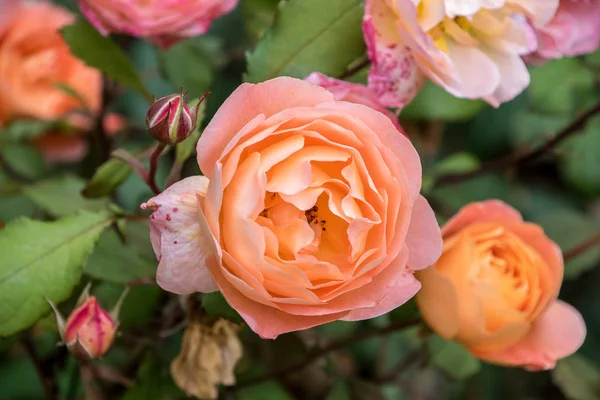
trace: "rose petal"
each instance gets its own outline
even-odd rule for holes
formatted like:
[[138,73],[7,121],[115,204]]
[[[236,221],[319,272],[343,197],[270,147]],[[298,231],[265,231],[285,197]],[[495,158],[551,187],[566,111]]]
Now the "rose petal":
[[491,362],[507,365],[522,366],[532,370],[550,369],[554,367],[557,360],[573,354],[582,344],[586,335],[585,323],[579,312],[567,303],[557,300],[542,314],[538,317],[529,333],[520,342],[506,350],[486,353],[482,352],[473,353],[478,357]]
[[198,161],[201,170],[210,178],[208,174],[212,173],[215,163],[227,145],[246,123],[259,115],[263,115],[268,118],[277,113],[289,108],[305,106],[313,106],[321,102],[334,100],[332,93],[323,88],[304,81],[287,77],[280,77],[258,84],[251,84],[245,83],[240,86],[226,99],[204,131],[197,145]]
[[414,204],[409,228],[406,239],[406,244],[409,250],[409,257],[408,264],[411,269],[416,270],[422,269],[434,264],[438,259],[442,253],[443,243],[438,224],[433,211],[427,201],[423,196],[419,196]]
[[489,200],[482,202],[477,202],[471,203],[464,207],[443,226],[441,231],[443,236],[447,237],[451,235],[465,227],[474,223],[499,222],[507,222],[512,221],[517,222],[521,222],[522,218],[519,212],[505,203],[499,200]]
[[197,292],[212,292],[218,290],[205,265],[207,258],[213,255],[210,249],[205,246],[206,241],[214,239],[206,224],[202,224],[199,220],[205,221],[197,196],[204,196],[208,183],[208,179],[202,176],[194,176],[175,183],[163,192],[142,205],[142,209],[151,208],[155,211],[150,218],[151,237],[159,262],[157,273],[157,282],[163,289],[180,294],[187,294]]

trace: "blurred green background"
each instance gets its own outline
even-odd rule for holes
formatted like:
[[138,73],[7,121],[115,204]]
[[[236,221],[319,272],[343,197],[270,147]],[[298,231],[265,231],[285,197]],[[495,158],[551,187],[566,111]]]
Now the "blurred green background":
[[[467,202],[498,198],[519,209],[527,220],[540,224],[564,251],[572,249],[600,232],[600,115],[545,156],[518,167],[510,166],[457,183],[439,186],[437,179],[445,174],[466,173],[507,154],[534,149],[600,100],[600,52],[583,57],[559,60],[531,68],[531,85],[521,96],[495,109],[481,102],[456,99],[430,83],[400,115],[400,121],[420,153],[424,170],[424,193],[431,202],[441,224]],[[560,296],[583,313],[588,329],[586,341],[577,354],[560,362],[554,371],[530,373],[519,369],[490,366],[476,360],[457,345],[416,328],[357,341],[293,373],[236,390],[223,390],[222,399],[259,400],[313,399],[344,400],[460,399],[585,400],[600,399],[600,289],[600,245],[568,260]],[[362,5],[356,0],[288,0],[242,0],[234,12],[216,21],[207,35],[183,41],[164,52],[140,39],[116,36],[111,39],[125,51],[149,92],[158,97],[184,89],[191,100],[210,90],[203,122],[204,126],[226,97],[244,80],[254,82],[285,74],[301,78],[316,70],[336,77],[364,58],[365,50],[361,31]],[[79,209],[97,210],[113,202],[125,213],[139,213],[139,205],[153,195],[143,182],[122,163],[105,164],[94,150],[79,164],[48,166],[22,133],[44,128],[29,122],[18,122],[0,132],[0,220],[4,225],[22,216],[48,220],[68,215]],[[179,351],[183,330],[176,330],[165,338],[159,335],[168,316],[173,328],[184,319],[183,311],[174,307],[178,299],[154,286],[135,286],[123,306],[121,332],[111,352],[99,362],[136,381],[132,388],[111,381],[103,382],[108,398],[158,400],[186,398],[169,377],[169,364]],[[28,330],[0,339],[0,400],[42,399],[45,395],[35,367],[24,351],[23,341],[31,341],[45,369],[55,374],[60,399],[81,398],[83,391],[76,363],[63,347],[55,347],[59,339],[52,316],[48,315]],[[157,264],[149,242],[146,221],[128,221],[124,246],[115,230],[105,230],[83,269],[84,277],[61,309],[67,313],[86,282],[93,281],[93,291],[106,308],[112,306],[128,281],[152,276]],[[300,361],[317,347],[413,318],[418,314],[412,302],[374,320],[353,323],[335,322],[304,332],[283,335],[274,341],[262,341],[246,328],[242,332],[245,354],[237,369],[239,382]],[[123,88],[109,108],[127,117],[128,129],[116,139],[115,146],[138,152],[153,144],[145,130],[144,121],[148,103],[138,91]],[[79,194],[101,166],[113,180],[114,192],[90,201]],[[210,316],[238,317],[219,295],[205,296],[204,304]],[[176,153],[172,152],[162,159],[158,183],[163,184]],[[199,170],[192,155],[183,166],[184,175],[198,174]],[[366,69],[349,78],[365,84]],[[77,30],[74,40],[85,44],[89,38]],[[125,88],[130,77],[110,76]],[[73,1],[56,1],[76,12]]]

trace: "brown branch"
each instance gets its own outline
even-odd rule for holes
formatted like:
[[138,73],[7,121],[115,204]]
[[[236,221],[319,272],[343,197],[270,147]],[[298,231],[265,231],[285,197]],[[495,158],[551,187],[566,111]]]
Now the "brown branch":
[[564,261],[566,262],[570,260],[579,256],[592,248],[597,245],[600,245],[600,233],[599,233],[586,240],[573,248],[566,251],[563,254]]
[[428,359],[429,355],[427,347],[423,345],[414,349],[410,351],[398,362],[394,368],[387,373],[380,376],[375,377],[374,382],[381,384],[382,383],[388,383],[393,381],[402,374],[412,367],[420,364]]
[[21,342],[28,356],[32,362],[38,375],[44,389],[46,400],[58,400],[56,381],[52,367],[44,364],[40,359],[35,348],[35,345],[29,336],[26,335],[21,338]]
[[545,154],[550,152],[560,143],[586,126],[586,125],[591,118],[600,112],[600,102],[582,114],[551,138],[546,141],[540,146],[524,152],[515,152],[482,165],[479,169],[467,173],[457,174],[449,174],[438,177],[435,184],[436,187],[462,182],[481,175],[508,168],[508,167],[521,165],[529,162]]
[[374,337],[386,335],[397,331],[420,323],[421,319],[414,319],[412,320],[402,321],[394,323],[382,328],[377,328],[367,331],[362,332],[350,337],[332,342],[325,347],[313,349],[305,358],[297,362],[286,365],[280,368],[258,376],[240,382],[236,385],[224,389],[228,392],[233,392],[242,388],[258,384],[268,380],[284,376],[303,369],[319,359],[330,353],[347,347],[355,343]]
[[356,65],[350,68],[349,68],[341,74],[338,78],[338,79],[342,80],[346,78],[350,77],[364,68],[370,64],[370,59],[366,58]]
[[100,164],[108,160],[110,156],[112,145],[112,141],[109,137],[105,129],[104,121],[108,112],[108,108],[113,99],[113,83],[107,77],[103,76],[102,81],[102,101],[100,109],[96,117],[94,130],[95,134],[95,138],[100,155]]
[[150,170],[148,175],[148,179],[147,183],[153,192],[158,195],[162,192],[158,187],[156,181],[156,174],[158,167],[159,158],[166,146],[162,143],[158,143],[154,151],[151,156],[150,161]]

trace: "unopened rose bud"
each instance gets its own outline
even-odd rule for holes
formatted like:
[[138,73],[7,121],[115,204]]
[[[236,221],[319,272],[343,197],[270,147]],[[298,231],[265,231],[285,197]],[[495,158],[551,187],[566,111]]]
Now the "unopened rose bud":
[[146,122],[151,135],[157,140],[164,144],[171,145],[176,144],[186,139],[194,130],[196,125],[199,106],[206,96],[201,97],[194,106],[190,107],[186,104],[184,98],[185,94],[181,93],[163,97],[157,100],[149,109],[147,113]]
[[53,303],[49,302],[55,312],[60,335],[64,343],[72,354],[76,357],[82,359],[91,359],[100,357],[106,353],[110,348],[113,342],[118,326],[118,313],[127,291],[126,289],[112,311],[108,312],[99,305],[95,297],[89,295],[89,287],[88,285],[78,301],[78,307],[71,312],[65,324],[64,319]]
[[112,344],[116,330],[116,325],[109,313],[100,307],[95,297],[92,296],[87,300],[78,308],[71,313],[67,320],[65,328],[65,338],[66,344],[70,351],[76,356],[90,359],[99,357],[105,354]]

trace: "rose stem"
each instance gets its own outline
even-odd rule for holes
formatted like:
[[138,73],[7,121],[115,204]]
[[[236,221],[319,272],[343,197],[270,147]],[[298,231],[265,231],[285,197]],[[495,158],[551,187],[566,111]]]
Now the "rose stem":
[[233,392],[245,387],[250,386],[275,378],[287,375],[287,374],[301,370],[322,357],[332,352],[349,346],[353,344],[367,339],[373,337],[386,335],[405,328],[413,326],[420,323],[421,319],[413,319],[393,323],[385,327],[377,328],[359,333],[351,337],[335,341],[324,347],[311,350],[304,359],[262,375],[246,380],[239,382],[237,385],[224,389],[229,392]]
[[158,187],[156,183],[156,173],[158,166],[158,162],[159,158],[166,146],[166,144],[158,143],[150,158],[150,168],[147,183],[155,194],[160,194],[161,191]]
[[573,134],[581,131],[586,125],[591,118],[600,112],[600,102],[582,114],[556,134],[539,146],[525,152],[515,152],[482,165],[479,169],[470,172],[459,174],[448,174],[439,176],[435,183],[437,187],[461,182],[488,173],[529,162],[551,151],[561,142]]

